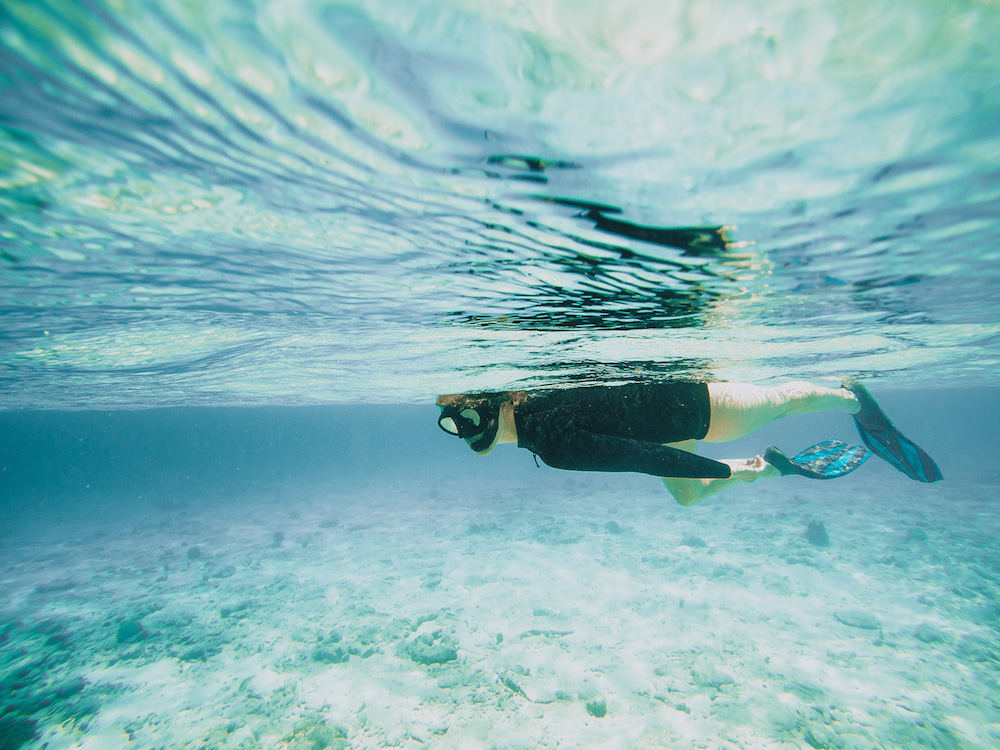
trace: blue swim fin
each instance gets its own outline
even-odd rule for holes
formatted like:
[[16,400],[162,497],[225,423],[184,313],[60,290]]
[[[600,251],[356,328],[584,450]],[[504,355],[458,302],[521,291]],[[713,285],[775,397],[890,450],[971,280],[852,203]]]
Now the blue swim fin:
[[927,453],[897,430],[893,422],[881,409],[863,384],[852,379],[844,382],[844,387],[853,392],[857,396],[862,408],[854,417],[858,431],[864,444],[881,458],[912,479],[923,482],[930,483],[942,480],[943,476],[933,460]]
[[828,440],[807,448],[790,458],[774,446],[769,446],[764,455],[764,460],[777,468],[782,475],[791,475],[795,474],[815,479],[831,479],[843,476],[860,466],[871,454],[862,446],[849,446],[838,440]]

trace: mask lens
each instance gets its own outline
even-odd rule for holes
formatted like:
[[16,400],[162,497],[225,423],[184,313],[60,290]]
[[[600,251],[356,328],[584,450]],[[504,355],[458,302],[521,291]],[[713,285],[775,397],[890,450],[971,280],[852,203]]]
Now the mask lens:
[[473,425],[478,427],[481,422],[481,418],[478,412],[472,409],[465,409],[460,412],[460,416],[465,419],[471,421]]
[[440,428],[449,434],[457,436],[458,434],[458,428],[454,420],[450,417],[442,417],[438,423]]

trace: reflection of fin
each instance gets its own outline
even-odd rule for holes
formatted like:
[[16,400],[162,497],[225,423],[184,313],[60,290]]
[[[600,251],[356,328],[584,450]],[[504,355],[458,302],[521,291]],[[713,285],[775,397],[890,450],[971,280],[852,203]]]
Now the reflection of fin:
[[510,154],[500,154],[487,157],[487,163],[525,171],[542,172],[550,168],[578,168],[578,165],[572,162],[555,160],[547,160],[534,156]]
[[944,478],[933,460],[927,453],[897,430],[893,422],[881,409],[863,384],[854,380],[846,380],[843,386],[854,393],[861,405],[861,409],[854,417],[858,431],[865,445],[881,458],[914,480],[930,483]]
[[774,446],[769,446],[765,452],[765,461],[777,468],[782,475],[796,474],[815,479],[831,479],[846,475],[862,464],[870,455],[867,450],[859,446],[848,446],[839,440],[828,440],[806,448],[791,459]]
[[726,232],[733,227],[710,226],[698,227],[661,227],[644,225],[630,222],[617,218],[610,218],[608,214],[622,214],[621,209],[598,204],[568,199],[537,196],[542,200],[546,200],[562,205],[571,206],[583,209],[581,217],[595,222],[596,229],[624,237],[685,251],[686,255],[697,257],[726,257],[727,252],[740,244],[731,242]]

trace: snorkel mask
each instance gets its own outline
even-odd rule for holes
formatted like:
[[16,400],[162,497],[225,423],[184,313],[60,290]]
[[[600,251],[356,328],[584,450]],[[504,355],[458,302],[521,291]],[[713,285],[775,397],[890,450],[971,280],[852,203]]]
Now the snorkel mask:
[[486,450],[492,445],[498,433],[500,410],[504,398],[499,395],[472,396],[455,404],[442,405],[438,425],[444,432],[465,439],[473,451],[480,452]]

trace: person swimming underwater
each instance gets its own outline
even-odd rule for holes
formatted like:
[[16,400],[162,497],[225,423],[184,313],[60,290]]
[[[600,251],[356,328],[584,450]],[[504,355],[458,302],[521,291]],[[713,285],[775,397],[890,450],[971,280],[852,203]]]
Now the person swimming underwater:
[[865,446],[915,481],[934,482],[943,478],[932,458],[899,432],[861,382],[847,380],[841,388],[828,388],[799,381],[777,386],[676,381],[562,389],[535,392],[517,391],[439,396],[436,403],[441,409],[438,424],[446,433],[462,438],[478,455],[488,455],[498,444],[513,443],[532,452],[552,468],[586,471],[637,472],[659,477],[679,504],[689,506],[734,485],[780,476],[796,475],[828,480],[851,472],[870,456],[867,449],[831,439],[810,447],[790,458],[772,445],[760,457],[717,461],[697,455],[697,442],[722,443],[741,438],[784,416],[839,410],[851,413]]

